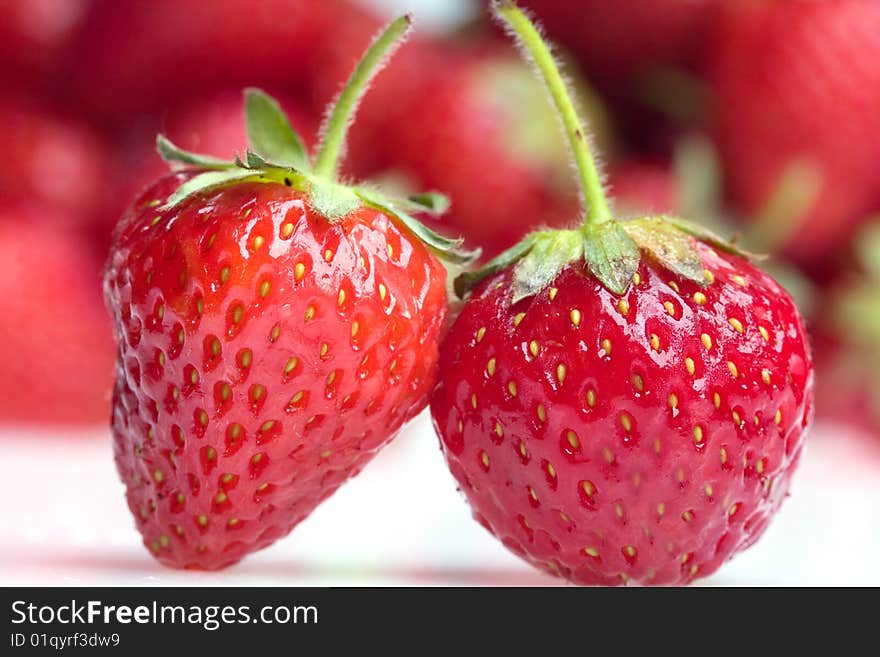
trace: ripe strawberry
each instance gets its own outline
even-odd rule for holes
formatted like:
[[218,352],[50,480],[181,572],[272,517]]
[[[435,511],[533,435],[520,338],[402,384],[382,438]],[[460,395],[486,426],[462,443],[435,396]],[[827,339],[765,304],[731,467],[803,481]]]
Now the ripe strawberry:
[[[339,59],[350,66],[359,50],[381,25],[377,18],[346,0],[215,0],[208,2],[201,0],[95,0],[70,58],[73,64],[72,85],[79,100],[106,118],[127,124],[132,115],[178,103],[181,97],[244,84],[284,84],[300,90],[307,89],[311,80]],[[295,67],[298,75],[291,81],[290,67]]]
[[[483,254],[490,257],[511,245],[540,223],[558,226],[577,206],[576,188],[571,182],[564,141],[554,121],[551,104],[526,65],[513,55],[494,48],[421,41],[408,45],[409,60],[377,84],[376,94],[365,103],[363,120],[351,146],[354,170],[361,175],[372,175],[383,170],[400,171],[415,187],[443,189],[452,199],[450,210],[443,218],[443,225],[483,250]],[[581,98],[602,135],[607,132],[597,101],[581,86]],[[379,151],[374,147],[379,134],[385,147]]]
[[850,239],[855,226],[880,206],[880,169],[875,165],[880,156],[880,4],[871,0],[830,0],[826,2],[787,1],[738,3],[726,11],[713,39],[714,49],[708,75],[715,94],[715,134],[725,171],[728,196],[745,212],[756,215],[782,186],[793,188],[789,193],[787,254],[804,263],[827,259]]
[[440,382],[431,399],[432,415],[448,464],[473,508],[475,518],[509,548],[533,564],[579,584],[679,584],[707,574],[758,538],[786,495],[812,412],[812,364],[802,321],[791,299],[774,281],[708,233],[680,219],[648,217],[621,223],[611,216],[580,123],[566,95],[564,84],[536,29],[511,2],[497,2],[495,11],[515,32],[545,78],[565,122],[590,208],[582,228],[537,232],[481,270],[457,279],[459,290],[478,283],[440,348]]
[[161,562],[174,567],[222,568],[283,536],[367,462],[425,403],[434,380],[439,336],[446,314],[445,269],[431,251],[453,258],[455,244],[427,230],[404,211],[432,208],[438,198],[390,199],[376,191],[337,183],[338,159],[349,117],[382,57],[408,27],[408,17],[396,20],[368,51],[329,117],[324,140],[314,164],[277,104],[260,91],[249,91],[246,101],[250,150],[234,164],[186,152],[160,138],[160,149],[168,159],[207,170],[182,172],[162,179],[137,201],[120,223],[105,278],[105,294],[115,322],[119,346],[112,426],[117,464],[144,542]]
[[608,177],[609,187],[615,196],[616,208],[619,212],[626,212],[630,209],[653,214],[676,213],[681,207],[675,175],[669,167],[652,161],[626,160],[612,165]]
[[109,413],[114,351],[110,328],[100,299],[98,259],[89,256],[89,245],[68,227],[72,220],[55,216],[56,211],[45,207],[6,203],[0,213],[0,260],[3,264],[3,275],[0,279],[0,294],[4,300],[4,319],[0,326],[0,357],[4,364],[4,375],[0,384],[0,418],[5,423],[40,424],[94,424],[106,422]]
[[53,111],[35,100],[20,96],[0,96],[0,122],[5,128],[0,134],[0,148],[6,155],[0,166],[0,198],[43,205],[53,211],[48,214],[57,219],[67,219],[81,226],[96,222],[104,210],[108,194],[107,180],[110,175],[108,151],[103,139],[87,126],[73,118]]

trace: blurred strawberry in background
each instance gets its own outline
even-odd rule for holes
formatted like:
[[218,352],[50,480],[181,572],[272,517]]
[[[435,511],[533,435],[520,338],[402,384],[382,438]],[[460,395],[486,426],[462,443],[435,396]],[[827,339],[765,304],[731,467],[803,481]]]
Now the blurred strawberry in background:
[[73,219],[61,216],[59,210],[38,205],[12,205],[4,202],[0,208],[0,259],[3,269],[0,278],[0,295],[4,300],[4,318],[0,325],[0,359],[4,364],[4,374],[0,381],[0,418],[8,423],[86,424],[107,423],[114,357],[113,341],[99,289],[100,272],[99,261],[88,242],[72,229]]
[[359,50],[382,25],[379,20],[353,3],[340,0],[93,0],[92,8],[70,54],[72,95],[78,103],[113,123],[124,125],[133,114],[162,110],[188,97],[220,89],[239,89],[244,86],[281,85],[307,95],[311,81],[332,61],[343,60],[347,69],[355,63]]
[[788,224],[773,228],[785,253],[809,269],[817,269],[845,247],[859,223],[880,207],[880,4],[872,0],[761,0],[726,4],[714,29],[707,76],[714,94],[714,134],[722,159],[727,194],[736,207],[751,215],[769,214],[769,220]]

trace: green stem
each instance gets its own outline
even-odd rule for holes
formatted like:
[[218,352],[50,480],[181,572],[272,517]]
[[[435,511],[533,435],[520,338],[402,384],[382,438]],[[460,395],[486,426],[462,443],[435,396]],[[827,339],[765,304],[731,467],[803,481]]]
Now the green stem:
[[335,180],[338,173],[339,161],[346,135],[355,113],[370,83],[381,67],[383,63],[410,28],[412,21],[411,15],[407,14],[396,19],[374,40],[351,75],[328,117],[324,126],[321,145],[313,171],[319,176]]
[[511,0],[495,0],[492,5],[494,13],[508,26],[528,56],[536,66],[544,81],[560,116],[577,165],[581,185],[588,207],[586,211],[585,225],[596,225],[609,221],[612,217],[599,172],[589,148],[585,129],[572,101],[570,94],[551,52],[533,23]]

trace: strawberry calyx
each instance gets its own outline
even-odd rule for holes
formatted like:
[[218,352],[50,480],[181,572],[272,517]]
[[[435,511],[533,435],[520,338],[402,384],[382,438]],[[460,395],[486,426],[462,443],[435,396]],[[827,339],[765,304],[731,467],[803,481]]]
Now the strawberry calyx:
[[339,181],[339,167],[349,126],[370,83],[409,30],[412,22],[410,15],[404,15],[390,23],[369,47],[327,115],[318,152],[312,157],[276,100],[260,89],[249,88],[244,91],[244,107],[249,147],[244,154],[225,160],[181,149],[163,135],[157,135],[157,150],[164,160],[176,168],[194,169],[201,171],[180,185],[161,209],[171,209],[197,194],[244,182],[280,183],[303,193],[314,210],[333,223],[359,208],[370,207],[394,218],[438,256],[448,262],[462,264],[472,261],[479,253],[460,248],[464,240],[448,238],[430,229],[415,218],[413,214],[441,215],[449,206],[448,198],[434,191],[403,198],[389,195],[367,184],[350,184]]
[[621,295],[626,292],[644,254],[677,275],[705,286],[707,282],[696,242],[704,242],[716,248],[748,257],[747,253],[702,226],[675,216],[649,216],[623,221],[613,216],[602,182],[602,177],[590,149],[585,124],[575,108],[571,95],[549,48],[531,19],[510,0],[495,0],[492,4],[493,13],[515,40],[525,56],[536,68],[548,91],[564,128],[579,176],[583,199],[584,217],[579,227],[560,230],[540,230],[530,233],[523,240],[484,265],[481,269],[461,274],[455,281],[456,293],[462,297],[481,280],[498,271],[513,266],[512,303],[533,295],[546,287],[565,267],[574,262],[583,261],[588,271],[614,294]]

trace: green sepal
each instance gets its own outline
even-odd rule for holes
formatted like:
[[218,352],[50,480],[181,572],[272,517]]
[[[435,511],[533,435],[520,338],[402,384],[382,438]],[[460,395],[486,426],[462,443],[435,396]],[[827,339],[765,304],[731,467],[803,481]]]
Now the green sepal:
[[160,155],[166,162],[174,164],[182,164],[210,170],[216,170],[229,169],[235,167],[234,163],[210,156],[206,155],[189,152],[177,146],[162,134],[158,134],[156,140],[156,146]]
[[656,217],[644,217],[621,224],[625,231],[641,250],[649,254],[656,262],[677,275],[702,285],[706,284],[704,269],[695,238],[675,226]]
[[245,92],[245,113],[248,141],[252,150],[264,160],[280,167],[286,167],[306,171],[310,169],[309,158],[303,140],[293,128],[278,102],[260,89],[248,88]]
[[477,270],[464,272],[456,277],[454,284],[455,293],[461,299],[482,280],[513,264],[529,252],[533,246],[540,233],[530,233],[519,242],[501,253]]
[[624,229],[621,223],[612,220],[596,225],[588,225],[584,227],[583,250],[585,261],[590,272],[611,292],[618,295],[624,294],[638,268],[640,260],[640,253],[637,245]]
[[246,153],[246,158],[244,164],[247,169],[264,169],[269,165],[264,158],[252,151],[248,150]]
[[436,192],[426,192],[419,194],[410,196],[404,199],[396,199],[397,204],[406,211],[415,212],[422,212],[434,215],[440,215],[446,212],[450,206],[450,200],[446,195]]
[[183,183],[168,199],[166,203],[162,206],[161,210],[168,210],[178,205],[195,194],[219,188],[233,182],[239,182],[249,178],[258,178],[260,173],[245,169],[229,169],[218,171],[209,171],[199,174]]
[[401,208],[402,204],[396,199],[390,198],[374,190],[361,187],[353,190],[356,195],[369,206],[396,218],[412,233],[436,253],[440,257],[451,262],[462,264],[470,263],[479,256],[479,251],[468,251],[460,248],[463,242],[462,238],[451,239],[443,236],[429,228]]
[[680,231],[692,236],[698,240],[707,244],[719,250],[736,255],[751,260],[760,260],[767,257],[763,254],[755,254],[740,248],[732,241],[721,237],[704,226],[675,216],[663,215],[657,218],[675,227]]
[[511,303],[516,303],[539,292],[552,282],[567,265],[582,258],[584,254],[584,246],[581,231],[569,230],[548,231],[538,236],[529,252],[514,266],[513,274]]
[[335,221],[349,214],[362,206],[361,200],[353,189],[332,181],[312,176],[307,178],[307,191],[309,205],[317,212],[331,221]]

